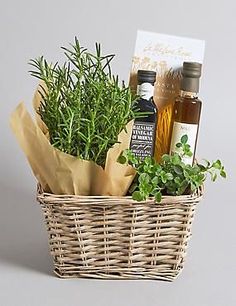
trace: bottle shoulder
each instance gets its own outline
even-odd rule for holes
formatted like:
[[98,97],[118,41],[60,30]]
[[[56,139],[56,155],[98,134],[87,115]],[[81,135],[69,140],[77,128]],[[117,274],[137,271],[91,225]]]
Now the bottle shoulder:
[[150,98],[149,100],[141,98],[141,99],[138,100],[138,105],[141,110],[146,110],[144,109],[148,110],[152,109],[154,111],[152,112],[157,112],[157,107],[153,99],[154,98]]
[[178,96],[175,100],[176,103],[189,103],[198,104],[202,104],[202,101],[197,97],[191,98],[193,97],[186,97]]
[[199,123],[202,105],[202,102],[197,98],[178,97],[175,101],[173,109],[173,120],[179,122],[194,124],[198,124]]

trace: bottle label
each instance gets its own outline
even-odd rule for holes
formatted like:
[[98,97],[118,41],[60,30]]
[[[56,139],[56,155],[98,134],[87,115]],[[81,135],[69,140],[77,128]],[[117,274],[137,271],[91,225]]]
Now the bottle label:
[[155,123],[151,122],[145,122],[135,121],[133,127],[131,141],[130,148],[134,154],[142,159],[143,159],[148,156],[153,156],[154,152],[155,129],[156,128]]
[[188,137],[188,142],[186,142],[190,145],[190,149],[193,154],[191,157],[186,156],[182,159],[185,164],[191,164],[192,166],[194,155],[195,145],[197,137],[198,125],[199,124],[190,124],[184,123],[174,122],[173,127],[171,142],[170,149],[170,154],[177,153],[179,153],[181,149],[177,148],[176,144],[180,142],[183,135],[187,135]]
[[152,96],[153,98],[154,90],[154,86],[150,83],[143,83],[137,86],[137,94],[142,98],[146,100],[149,100]]

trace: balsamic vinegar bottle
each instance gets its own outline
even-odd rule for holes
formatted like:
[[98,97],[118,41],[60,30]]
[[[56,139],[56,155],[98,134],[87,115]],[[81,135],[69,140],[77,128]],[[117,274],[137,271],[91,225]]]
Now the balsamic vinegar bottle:
[[137,157],[143,159],[147,156],[153,157],[154,153],[155,144],[155,140],[157,121],[157,109],[153,99],[154,89],[154,84],[156,80],[156,72],[147,70],[138,70],[137,77],[138,75],[138,79],[137,94],[141,97],[138,101],[138,107],[141,112],[148,112],[149,114],[144,117],[136,119],[134,123],[131,137],[130,148]]
[[180,89],[180,95],[176,99],[174,105],[172,121],[172,132],[170,148],[170,154],[173,154],[174,152],[178,152],[178,148],[176,148],[176,143],[180,142],[181,137],[184,135],[188,135],[188,144],[190,145],[190,149],[193,154],[192,156],[184,157],[183,160],[184,163],[192,165],[194,160],[196,148],[198,134],[202,103],[198,98],[199,86],[199,81],[201,74],[201,64],[194,62],[184,62],[183,65],[181,86]]

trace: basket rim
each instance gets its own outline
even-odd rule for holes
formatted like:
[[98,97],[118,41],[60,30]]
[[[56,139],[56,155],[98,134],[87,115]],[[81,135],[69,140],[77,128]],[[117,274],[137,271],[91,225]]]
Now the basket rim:
[[61,201],[64,200],[63,204],[71,204],[76,205],[87,204],[95,202],[97,204],[101,203],[103,206],[106,201],[109,204],[120,202],[118,203],[124,202],[124,204],[134,204],[138,205],[147,204],[157,204],[155,205],[171,204],[171,205],[175,204],[192,205],[197,203],[201,200],[203,196],[204,186],[200,186],[197,191],[191,194],[176,196],[167,195],[163,196],[161,202],[156,202],[154,197],[151,197],[144,201],[140,201],[140,202],[133,200],[131,196],[101,196],[95,195],[91,196],[81,195],[56,194],[54,194],[49,192],[45,192],[39,182],[37,185],[37,201],[42,202],[49,204],[56,204],[58,200],[58,204],[62,204]]

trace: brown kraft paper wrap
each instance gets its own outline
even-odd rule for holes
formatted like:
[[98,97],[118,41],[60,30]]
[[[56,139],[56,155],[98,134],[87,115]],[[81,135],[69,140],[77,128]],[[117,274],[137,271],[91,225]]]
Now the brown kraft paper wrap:
[[[20,103],[12,114],[10,120],[11,127],[20,145],[26,156],[36,178],[46,192],[51,192],[55,194],[98,195],[103,195],[122,196],[126,194],[129,187],[132,182],[135,175],[134,169],[129,166],[120,164],[116,161],[123,150],[129,148],[131,134],[133,122],[129,122],[126,127],[127,131],[123,130],[119,135],[118,139],[119,143],[116,144],[108,151],[104,169],[92,161],[82,160],[58,150],[51,145],[49,141],[49,137],[46,125],[43,123],[38,114],[36,114],[36,122],[33,121],[24,104]],[[37,90],[33,100],[33,105],[36,110],[41,100]]]

